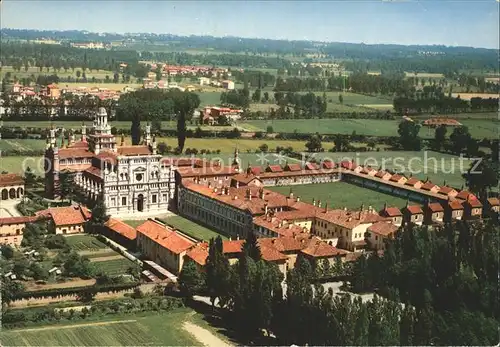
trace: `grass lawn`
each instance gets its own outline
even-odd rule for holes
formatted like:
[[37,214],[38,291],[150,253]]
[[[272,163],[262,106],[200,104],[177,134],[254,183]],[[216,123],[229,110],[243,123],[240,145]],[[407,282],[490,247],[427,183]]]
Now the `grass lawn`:
[[123,257],[124,258],[101,261],[96,261],[91,263],[96,268],[97,273],[101,272],[105,274],[110,276],[114,276],[121,275],[127,273],[127,269],[135,264],[129,260]]
[[[382,166],[386,169],[392,169],[408,176],[412,172],[415,177],[424,180],[428,177],[431,181],[437,184],[442,184],[444,180],[450,185],[459,188],[465,183],[461,175],[461,163],[460,158],[456,156],[429,151],[424,152],[400,151],[379,151],[381,152],[337,153],[326,153],[326,152],[314,154],[314,158],[319,160],[323,158],[328,158],[337,162],[344,160],[354,160],[360,165],[368,165],[377,168]],[[465,171],[469,168],[470,160],[462,160],[462,169]]]
[[107,248],[105,244],[98,240],[93,236],[85,234],[77,235],[66,236],[66,241],[71,247],[73,249],[77,251],[90,251],[102,249]]
[[[60,89],[65,88],[72,88],[70,89],[81,87],[86,87],[88,90],[94,87],[101,88],[107,88],[108,90],[119,91],[123,91],[124,87],[129,87],[135,89],[142,88],[142,84],[134,83],[94,83],[72,82],[60,82],[58,85]],[[105,79],[106,74],[100,76],[95,78]],[[112,72],[110,76],[108,73],[112,81],[113,76]],[[91,76],[87,75],[87,79],[91,78]]]
[[321,200],[323,208],[328,202],[328,207],[334,209],[340,209],[346,207],[349,209],[357,209],[363,203],[366,209],[370,205],[377,210],[382,209],[385,202],[390,206],[402,207],[406,204],[406,200],[397,197],[343,182],[334,182],[333,183],[313,184],[288,186],[268,187],[270,190],[287,195],[292,187],[294,195],[300,197],[302,201],[311,203],[312,199]]
[[[80,67],[75,68],[75,70],[69,69],[68,68],[67,72],[63,69],[54,72],[54,69],[50,68],[48,72],[45,67],[41,72],[38,67],[29,67],[26,72],[24,66],[22,67],[20,71],[16,71],[10,66],[3,66],[0,72],[1,79],[8,72],[10,72],[12,77],[16,76],[19,78],[26,78],[32,75],[36,77],[39,75],[51,75],[56,74],[60,79],[65,77],[65,80],[69,75],[73,78],[77,78],[76,71],[84,72]],[[89,71],[88,68],[85,72],[87,80],[91,80],[93,76],[97,79],[104,79],[107,74],[112,81],[114,73],[112,71],[100,70],[96,71],[96,70]],[[64,82],[59,85],[64,85],[67,83]],[[83,83],[77,83],[80,85],[86,85]]]
[[147,220],[123,220],[123,222],[135,228],[144,223]]
[[211,105],[211,106],[220,104],[220,97],[222,93],[223,92],[217,91],[210,92],[208,91],[206,92],[196,92],[199,96],[200,100],[200,107]]
[[[39,175],[43,175],[44,171],[44,161],[42,156],[35,156],[31,157],[21,156],[0,156],[0,171],[6,171],[10,173],[24,174],[23,168],[29,167],[33,170],[35,174]],[[0,139],[0,150],[3,143]]]
[[163,220],[165,223],[186,234],[194,238],[202,240],[208,241],[212,238],[217,238],[215,237],[220,236],[224,239],[228,239],[226,237],[205,227],[185,218],[181,216],[172,216],[164,219]]
[[85,320],[71,325],[61,324],[31,329],[5,330],[0,333],[1,344],[7,346],[144,346],[148,345],[157,346],[189,346],[200,345],[203,341],[198,341],[190,334],[182,328],[182,323],[193,319],[192,311],[188,309],[181,309],[162,314],[152,314],[145,316],[125,316],[122,323],[114,316],[104,320],[95,321]]

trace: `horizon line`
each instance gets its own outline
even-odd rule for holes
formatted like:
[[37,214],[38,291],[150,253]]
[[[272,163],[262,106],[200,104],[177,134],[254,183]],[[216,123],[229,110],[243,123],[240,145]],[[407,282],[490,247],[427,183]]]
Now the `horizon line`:
[[470,48],[474,49],[499,50],[499,48],[472,46],[466,46],[458,45],[458,46],[434,43],[405,44],[399,43],[386,43],[382,42],[378,43],[353,42],[341,41],[322,41],[316,40],[294,39],[255,37],[250,37],[226,35],[222,36],[197,34],[181,34],[167,33],[145,32],[114,32],[104,31],[100,32],[96,31],[92,31],[85,29],[46,29],[26,28],[4,27],[3,30],[31,30],[41,32],[72,32],[70,31],[85,32],[91,34],[112,34],[126,36],[126,35],[139,34],[170,35],[180,37],[203,37],[222,38],[220,39],[229,38],[257,40],[282,41],[289,42],[303,42],[327,44],[344,44],[365,45],[370,46],[381,45],[392,46],[390,45],[409,47],[415,46],[416,47],[431,46],[451,48]]

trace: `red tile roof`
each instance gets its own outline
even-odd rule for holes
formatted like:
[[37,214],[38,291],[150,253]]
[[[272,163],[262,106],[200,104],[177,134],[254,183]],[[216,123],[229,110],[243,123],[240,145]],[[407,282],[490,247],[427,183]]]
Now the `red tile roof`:
[[319,169],[319,168],[318,164],[314,163],[311,163],[309,162],[305,164],[305,169],[310,170],[315,170]]
[[31,223],[37,221],[41,216],[18,216],[14,217],[10,217],[0,218],[0,226],[5,225],[21,224],[26,223]]
[[289,258],[287,256],[281,253],[277,250],[275,248],[263,246],[264,245],[259,246],[261,254],[263,260],[271,262],[278,261],[285,261]]
[[391,223],[385,222],[377,222],[367,228],[367,230],[376,234],[383,236],[388,236],[394,233],[398,230],[399,227]]
[[179,234],[172,229],[158,222],[152,220],[148,220],[136,228],[137,232],[147,237],[164,248],[165,248],[176,254],[179,254],[195,245],[195,243]]
[[421,187],[421,189],[428,191],[429,191],[434,188],[439,186],[434,184],[430,181],[428,181],[424,183]]
[[406,177],[403,176],[398,174],[394,174],[390,179],[390,181],[394,182],[398,182],[402,179]]
[[442,205],[439,203],[435,202],[433,203],[429,203],[427,204],[427,208],[434,213],[436,212],[440,212],[444,211],[444,209]]
[[95,156],[95,154],[87,149],[88,148],[62,148],[58,150],[58,154],[60,159],[79,158],[90,158]]
[[453,188],[446,186],[441,186],[439,191],[438,193],[440,194],[447,195],[451,193],[456,192]]
[[340,164],[341,167],[350,170],[352,170],[358,166],[352,161],[342,161]]
[[20,175],[16,174],[0,174],[0,187],[4,187],[16,185],[24,185],[24,180]]
[[262,172],[262,168],[259,166],[255,166],[253,167],[249,167],[250,171],[253,175],[258,175]]
[[302,169],[300,165],[301,164],[297,164],[293,163],[295,164],[287,164],[284,169],[284,171],[301,171]]
[[464,204],[468,204],[470,207],[474,208],[478,208],[482,207],[482,203],[477,199],[470,199],[466,201],[465,200]]
[[206,262],[209,254],[208,251],[208,244],[204,243],[199,243],[194,247],[189,250],[186,254],[187,258],[188,257],[197,263],[202,266],[206,265]]
[[135,229],[131,226],[119,220],[112,218],[110,218],[105,224],[109,229],[117,233],[130,240],[135,240],[137,236],[137,233]]
[[453,200],[448,202],[448,206],[453,210],[458,210],[463,209],[462,203],[459,201],[457,200]]
[[405,183],[405,185],[411,186],[415,186],[417,183],[421,183],[421,181],[414,177],[410,177]]
[[422,209],[419,205],[410,205],[405,207],[405,209],[411,213],[409,214],[423,214],[423,210]]
[[50,209],[40,211],[36,213],[37,216],[41,215],[50,217],[54,222],[55,226],[81,225],[87,221],[90,217],[90,213],[87,208],[77,205],[72,205],[72,206],[49,208]]
[[301,250],[301,253],[317,258],[339,256],[346,255],[348,252],[344,250],[334,247],[330,245],[318,238],[315,237],[308,241],[308,246]]
[[318,213],[317,216],[318,219],[322,219],[340,226],[350,229],[362,224],[371,223],[383,220],[384,219],[377,214],[365,210],[361,211],[337,210],[329,210],[326,212]]
[[101,179],[103,178],[101,170],[98,168],[92,166],[88,168],[87,168],[84,172],[96,178]]
[[387,175],[390,175],[387,171],[381,170],[379,171],[375,174],[375,177],[382,178]]
[[268,165],[268,168],[267,166],[266,171],[275,173],[280,172],[284,171],[283,170],[281,166],[279,165]]
[[153,153],[152,152],[151,149],[147,146],[139,145],[135,146],[121,146],[117,148],[118,155],[125,156],[145,155],[149,155]]
[[223,252],[224,254],[231,253],[238,253],[242,252],[243,248],[243,244],[245,243],[245,240],[226,240],[224,241],[223,242]]
[[324,160],[322,163],[322,167],[325,169],[333,169],[337,166],[336,165],[333,161],[328,160]]
[[402,216],[402,214],[399,208],[395,207],[388,207],[384,209],[379,213],[383,216],[391,217]]
[[467,200],[471,198],[476,198],[475,195],[470,192],[466,190],[461,190],[456,196],[456,198],[464,200]]
[[101,152],[95,157],[101,160],[102,162],[106,162],[116,165],[118,161],[117,158],[117,154],[113,152],[109,151],[105,151]]

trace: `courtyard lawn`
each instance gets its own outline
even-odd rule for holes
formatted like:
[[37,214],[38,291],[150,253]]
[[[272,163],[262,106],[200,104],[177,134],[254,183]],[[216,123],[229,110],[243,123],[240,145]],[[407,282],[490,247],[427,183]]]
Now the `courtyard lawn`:
[[294,195],[301,198],[301,201],[311,203],[314,198],[317,202],[321,200],[323,208],[327,202],[329,209],[341,209],[345,207],[349,209],[359,209],[362,203],[367,209],[370,205],[378,211],[383,208],[384,202],[391,206],[404,207],[407,201],[401,198],[364,188],[344,182],[331,182],[333,183],[312,184],[287,186],[267,187],[271,190],[287,196],[292,188]]
[[66,240],[69,245],[73,249],[77,251],[96,251],[107,248],[105,244],[98,240],[93,236],[85,234],[81,234],[79,235],[74,235],[66,236]]
[[221,235],[222,239],[227,239],[224,235],[220,234],[194,222],[181,216],[172,216],[163,219],[163,222],[188,235],[194,238],[201,240],[208,241],[212,238],[216,238],[216,237]]
[[151,314],[144,316],[124,316],[117,320],[116,316],[97,321],[83,320],[75,324],[67,325],[62,324],[45,326],[39,328],[8,330],[0,331],[0,341],[2,345],[9,346],[144,346],[148,345],[165,346],[189,346],[200,345],[202,341],[197,341],[191,334],[182,328],[183,322],[193,320],[193,311],[186,309],[180,309],[172,312],[160,314]]
[[144,223],[147,220],[123,220],[123,222],[135,228],[136,228],[140,225]]
[[466,172],[470,165],[470,160],[464,159],[460,161],[460,157],[442,153],[429,151],[414,152],[410,151],[381,151],[379,152],[361,152],[355,153],[351,152],[337,153],[318,153],[312,154],[312,158],[319,160],[327,158],[337,162],[344,160],[353,160],[360,165],[367,165],[376,168],[382,167],[388,170],[394,170],[407,176],[411,173],[416,177],[422,180],[429,179],[436,184],[443,184],[443,181],[450,185],[459,189],[464,183],[461,173]]
[[103,273],[109,276],[116,276],[121,275],[127,273],[128,268],[136,265],[131,261],[123,257],[122,258],[109,260],[97,261],[92,262],[92,264],[95,268],[98,273]]
[[222,92],[220,91],[208,91],[204,92],[196,92],[199,96],[200,100],[200,107],[220,105],[220,99]]

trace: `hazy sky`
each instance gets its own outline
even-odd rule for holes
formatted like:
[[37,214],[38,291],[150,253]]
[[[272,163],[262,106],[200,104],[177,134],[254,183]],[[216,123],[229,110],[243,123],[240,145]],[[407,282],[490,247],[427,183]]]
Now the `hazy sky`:
[[236,1],[138,1],[128,0],[116,1],[94,0],[85,1],[13,0],[3,0],[1,7],[1,26],[8,28],[20,28],[66,30],[73,29],[101,32],[142,32],[169,33],[183,35],[200,35],[253,37],[277,39],[299,39],[348,42],[416,44],[438,44],[495,48],[499,48],[499,2],[495,0],[452,1],[448,0],[376,0],[372,1],[354,0],[320,1],[258,1],[254,0]]

